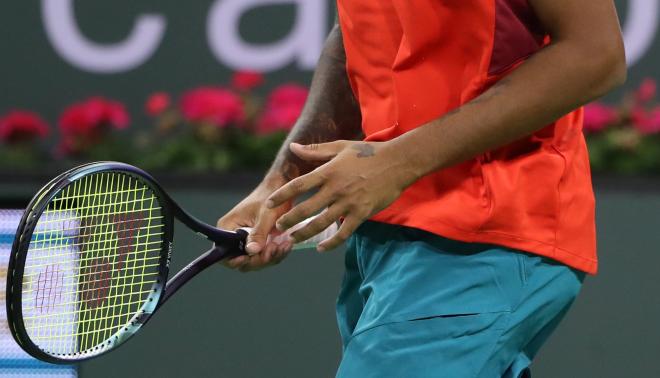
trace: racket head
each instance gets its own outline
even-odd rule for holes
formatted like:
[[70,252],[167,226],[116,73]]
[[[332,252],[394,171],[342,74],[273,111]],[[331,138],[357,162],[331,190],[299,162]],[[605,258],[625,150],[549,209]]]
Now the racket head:
[[116,162],[100,162],[80,166],[62,174],[43,187],[33,198],[20,221],[12,248],[7,274],[6,299],[9,328],[16,342],[33,357],[52,363],[73,363],[103,354],[119,346],[137,332],[149,319],[158,306],[168,276],[173,234],[172,202],[152,177],[136,167]]

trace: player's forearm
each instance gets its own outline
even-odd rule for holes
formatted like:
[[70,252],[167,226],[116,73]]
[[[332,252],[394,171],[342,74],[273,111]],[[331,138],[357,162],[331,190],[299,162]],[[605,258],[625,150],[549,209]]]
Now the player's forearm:
[[341,139],[357,139],[361,134],[361,117],[359,107],[351,89],[345,67],[346,61],[341,32],[338,26],[334,26],[327,39],[312,80],[310,91],[307,101],[298,120],[284,143],[267,175],[265,181],[285,182],[313,170],[315,166],[302,160],[291,153],[288,146],[292,142],[307,144],[321,143]]
[[400,153],[405,153],[404,157],[411,172],[414,172],[413,180],[429,173],[461,162],[526,136],[561,117],[576,108],[606,93],[625,80],[625,63],[621,47],[611,46],[603,50],[586,49],[578,43],[569,42],[559,42],[547,47],[479,97],[441,118],[405,134],[393,141],[389,146]]

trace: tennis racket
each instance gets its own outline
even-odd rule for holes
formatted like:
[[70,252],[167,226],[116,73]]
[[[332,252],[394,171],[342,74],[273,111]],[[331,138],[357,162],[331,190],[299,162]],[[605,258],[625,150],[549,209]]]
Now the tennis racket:
[[[24,350],[35,358],[52,363],[74,363],[104,354],[118,347],[136,333],[168,299],[187,282],[206,268],[221,260],[245,254],[245,243],[249,230],[228,231],[219,229],[199,221],[178,206],[149,174],[133,166],[115,162],[98,162],[80,166],[58,176],[41,189],[32,200],[22,218],[13,244],[8,268],[6,301],[9,326],[13,337]],[[192,230],[214,242],[213,248],[197,258],[168,280],[175,218]],[[307,242],[296,245],[296,249],[314,245],[336,231],[335,225]],[[275,242],[282,242],[288,235],[281,235]]]

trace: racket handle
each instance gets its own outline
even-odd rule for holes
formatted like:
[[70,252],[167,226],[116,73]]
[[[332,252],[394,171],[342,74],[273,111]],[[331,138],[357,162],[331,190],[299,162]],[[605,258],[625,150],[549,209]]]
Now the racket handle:
[[[335,234],[339,228],[338,223],[334,222],[320,233],[304,241],[295,244],[292,249],[295,250],[315,248],[317,244]],[[313,216],[295,225],[282,234],[276,235],[269,235],[267,239],[267,243],[272,242],[279,245],[287,241],[292,233],[304,227],[317,217]],[[251,233],[253,229],[248,227],[239,229]]]

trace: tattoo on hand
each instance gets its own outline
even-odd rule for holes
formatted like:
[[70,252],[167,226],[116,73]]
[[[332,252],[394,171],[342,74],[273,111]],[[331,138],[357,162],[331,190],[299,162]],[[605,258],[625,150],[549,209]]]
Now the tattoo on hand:
[[375,150],[373,146],[369,144],[365,143],[360,143],[362,144],[357,144],[352,146],[353,149],[358,151],[357,157],[359,158],[363,158],[370,157],[375,155]]

